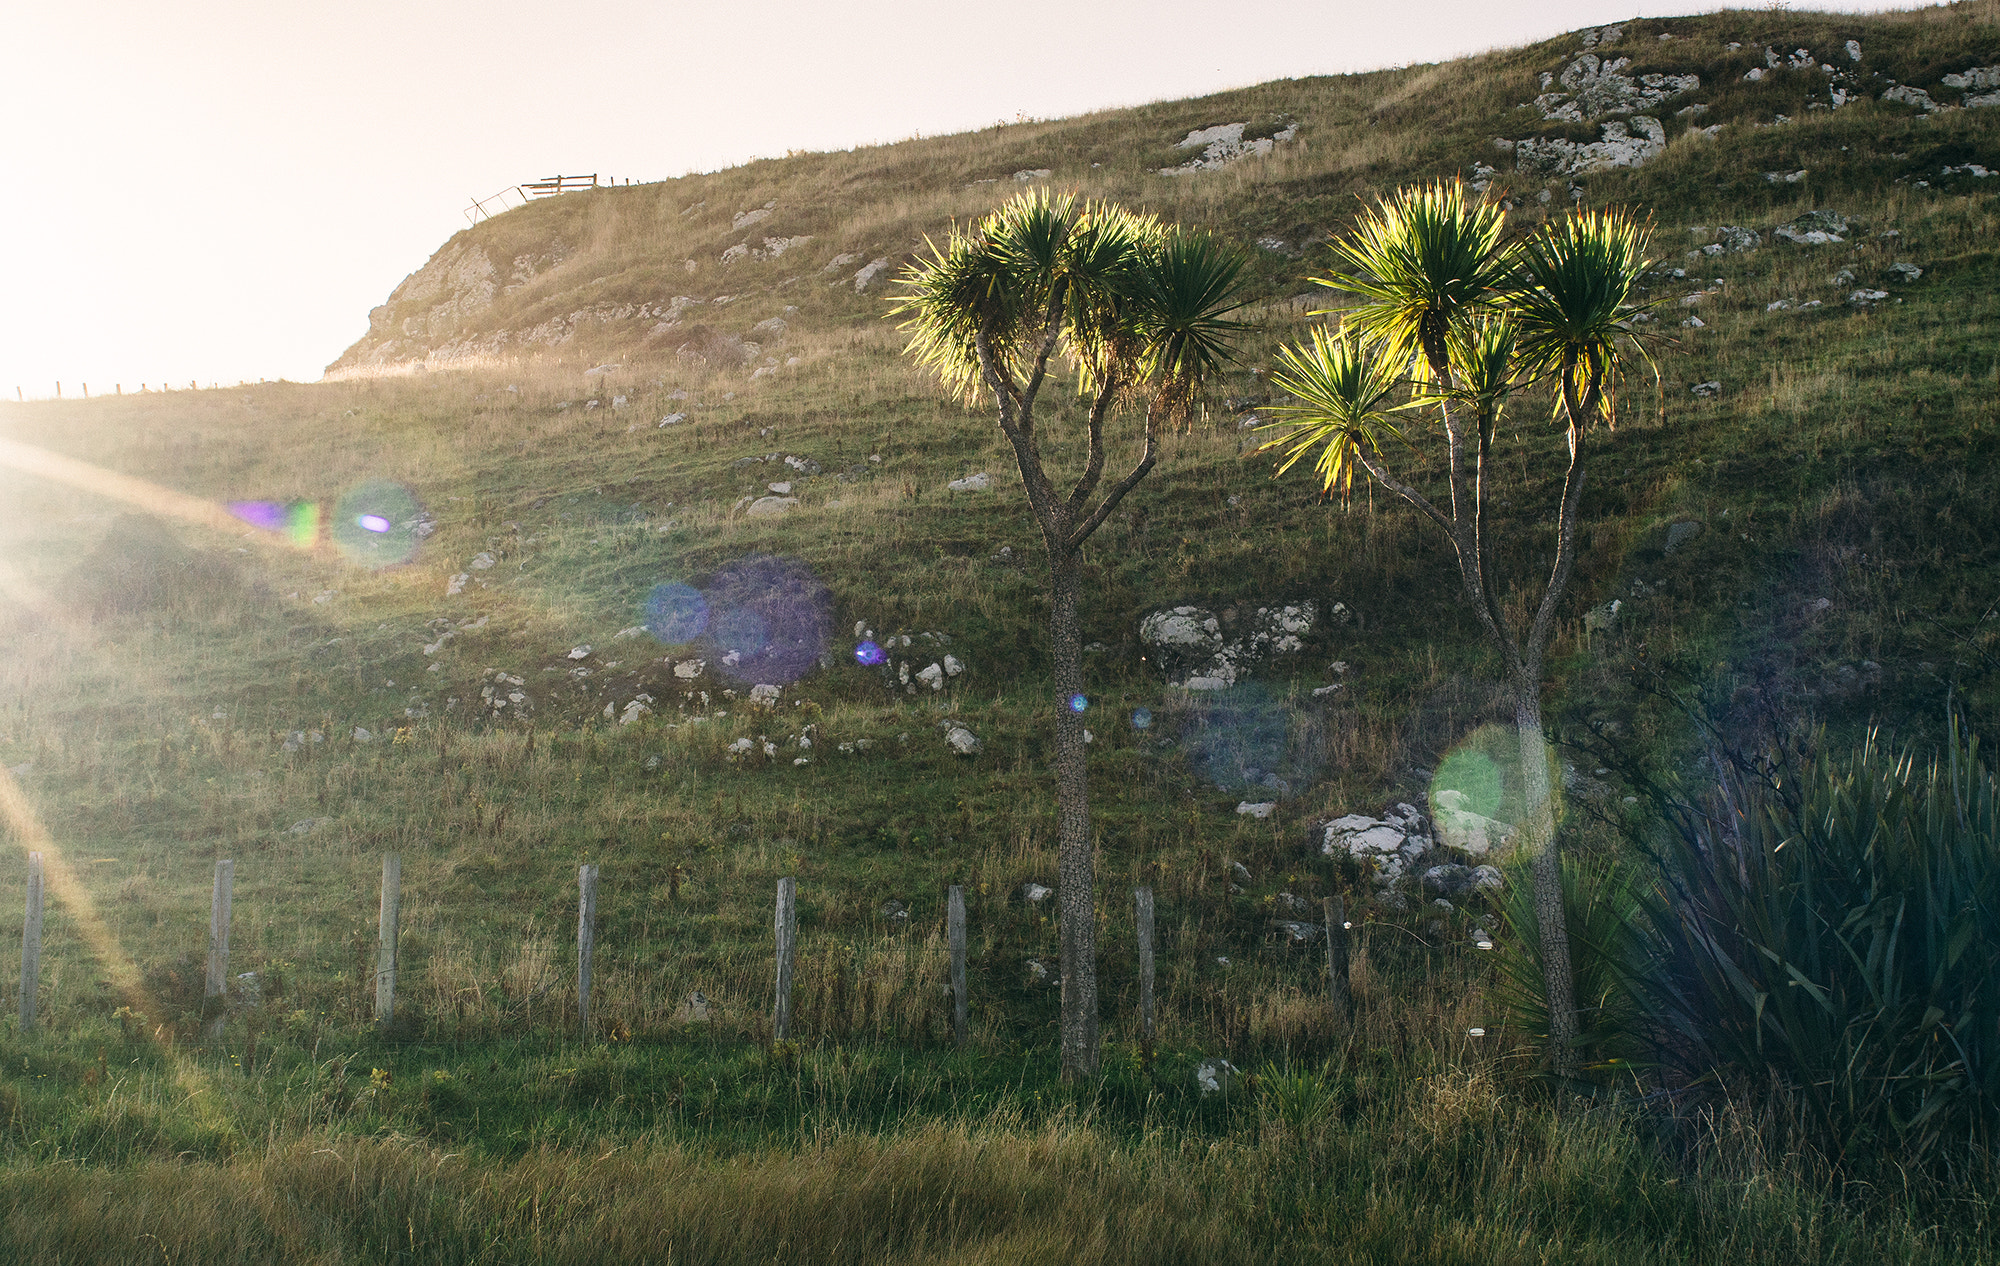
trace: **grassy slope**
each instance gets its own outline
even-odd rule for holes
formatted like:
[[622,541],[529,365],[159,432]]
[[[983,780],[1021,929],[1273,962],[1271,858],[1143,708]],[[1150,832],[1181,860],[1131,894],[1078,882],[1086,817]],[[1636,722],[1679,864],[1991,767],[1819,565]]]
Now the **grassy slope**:
[[[328,500],[368,477],[414,487],[439,523],[411,566],[373,573],[318,554],[125,516],[128,506],[0,469],[8,660],[0,672],[0,750],[126,955],[143,971],[159,1036],[192,1036],[209,858],[237,859],[234,970],[261,970],[278,996],[254,1039],[237,1025],[222,1049],[127,1039],[69,908],[55,903],[43,976],[53,1038],[0,1037],[6,1148],[18,1161],[230,1154],[264,1131],[393,1129],[494,1156],[599,1137],[738,1146],[836,1124],[877,1132],[919,1116],[1045,1111],[1054,988],[1032,983],[1031,959],[1054,959],[1054,928],[1015,891],[1052,875],[1036,553],[990,418],[944,402],[901,361],[879,299],[819,270],[835,252],[895,257],[1009,192],[1016,169],[1295,249],[1339,230],[1363,195],[1493,158],[1492,136],[1573,135],[1514,108],[1577,47],[1573,38],[1443,66],[1265,85],[1220,97],[782,162],[533,205],[469,233],[501,260],[565,245],[565,263],[502,299],[462,336],[525,328],[588,306],[739,295],[699,320],[732,335],[792,306],[775,376],[691,365],[643,320],[593,325],[542,359],[419,376],[8,408],[3,434],[205,497]],[[1914,85],[2000,58],[1991,4],[1868,19],[1762,12],[1626,25],[1634,72],[1698,70],[1718,137],[1682,134],[1647,168],[1585,179],[1586,199],[1649,207],[1668,266],[1723,222],[1767,229],[1815,206],[1857,217],[1852,243],[1701,258],[1703,328],[1660,350],[1661,388],[1635,381],[1619,429],[1602,437],[1555,690],[1566,723],[1608,722],[1636,753],[1673,757],[1682,731],[1639,687],[1654,663],[1740,717],[1766,699],[1781,712],[1922,730],[1955,686],[1981,729],[1993,713],[1996,209],[1978,180],[1899,181],[1972,160],[2000,168],[1996,110],[1934,116],[1873,102],[1809,112],[1816,71],[1742,82],[1764,48],[1865,46],[1865,68]],[[1494,1021],[1463,926],[1383,917],[1368,941],[1362,1038],[1339,1043],[1311,999],[1312,959],[1268,930],[1275,895],[1365,891],[1299,846],[1303,822],[1422,795],[1428,770],[1494,713],[1490,663],[1423,525],[1378,499],[1343,516],[1297,479],[1275,484],[1222,409],[1173,449],[1093,547],[1094,786],[1102,827],[1108,1034],[1125,1043],[1132,982],[1123,888],[1142,877],[1161,890],[1165,1053],[1153,1077],[1122,1071],[1093,1111],[1114,1140],[1163,1110],[1175,1130],[1242,1140],[1257,1114],[1205,1108],[1186,1093],[1192,1058],[1390,1060],[1419,1115],[1435,1108],[1427,1070],[1495,1077],[1453,1034]],[[647,639],[614,640],[659,581],[701,582],[755,553],[801,559],[829,588],[832,667],[789,688],[774,714],[687,694]],[[1137,657],[1136,616],[1173,600],[1228,606],[1300,597],[1356,612],[1227,709],[1176,700]],[[804,1070],[791,1077],[747,1053],[766,1023],[768,893],[780,873],[802,880]],[[391,1041],[366,1034],[376,855],[405,856],[404,1031]],[[943,632],[970,670],[941,695],[906,696],[843,658],[856,620],[879,632]],[[1302,138],[1270,158],[1190,180],[1148,175],[1192,127],[1292,115]],[[598,1003],[611,1044],[564,1038],[574,864],[602,861]],[[978,1060],[942,1058],[943,888],[970,885]],[[1550,436],[1528,403],[1519,410],[1508,575],[1532,572],[1555,493]],[[1269,298],[1227,396],[1262,399],[1256,367],[1305,320],[1291,298],[1325,255],[1257,254]],[[787,519],[744,519],[739,498],[793,472],[741,460],[781,451],[821,463]],[[747,237],[813,235],[797,257],[721,266],[732,214],[777,201]],[[1301,791],[1263,823],[1233,814],[1238,765],[1280,769]],[[533,728],[473,717],[491,670],[525,679]],[[211,1117],[176,1113],[191,1068],[231,1079],[250,1044],[251,1075],[215,1090]],[[980,756],[950,757],[935,727],[948,714],[980,731]],[[1893,300],[1854,311],[1828,276],[1843,266]],[[1620,596],[1620,626],[1586,645],[1580,613]],[[656,715],[626,728],[602,718],[643,691]],[[946,479],[988,468],[998,492],[949,495]],[[1665,525],[1693,517],[1709,529],[1668,556]],[[727,743],[766,735],[781,754],[730,761]],[[1310,700],[1336,658],[1353,667],[1331,702]],[[713,1000],[706,1026],[676,1018],[691,989]],[[1667,328],[1693,282],[1660,281]],[[1448,1169],[1437,1191],[1511,1182]],[[1576,1253],[1621,1236],[1609,1228],[1574,1228]],[[1886,284],[1894,259],[1922,265],[1919,282]],[[1814,312],[1764,311],[1777,298],[1826,300]],[[395,1089],[371,1096],[365,1069],[389,1068]],[[1235,859],[1256,876],[1240,896],[1226,891]],[[888,897],[910,904],[907,926],[880,917]],[[1469,1240],[1490,1259],[1511,1231]],[[135,1061],[121,1082],[98,1047]],[[1546,1204],[1521,1224],[1555,1235]],[[326,736],[288,754],[290,731]]]

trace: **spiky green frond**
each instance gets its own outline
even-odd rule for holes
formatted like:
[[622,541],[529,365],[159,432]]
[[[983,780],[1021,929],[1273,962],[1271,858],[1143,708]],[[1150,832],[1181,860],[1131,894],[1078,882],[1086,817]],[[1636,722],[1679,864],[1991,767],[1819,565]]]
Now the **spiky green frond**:
[[1383,438],[1402,439],[1384,405],[1399,383],[1398,363],[1374,352],[1352,331],[1331,332],[1315,326],[1306,347],[1283,346],[1276,355],[1280,368],[1272,373],[1271,381],[1299,402],[1269,409],[1281,418],[1259,430],[1285,429],[1285,433],[1262,446],[1259,451],[1280,451],[1284,456],[1274,475],[1282,475],[1308,454],[1316,454],[1313,466],[1326,492],[1340,491],[1344,501],[1350,493],[1360,452],[1379,452]]
[[1211,233],[1176,227],[1157,233],[1137,251],[1130,294],[1136,305],[1135,324],[1139,339],[1138,375],[1174,413],[1185,416],[1201,386],[1232,358],[1231,343],[1247,326],[1228,317],[1246,303],[1242,253]]
[[[1599,397],[1608,410],[1617,375],[1629,354],[1646,355],[1632,317],[1643,309],[1631,301],[1641,276],[1651,263],[1646,257],[1651,228],[1622,209],[1579,212],[1549,225],[1523,244],[1517,256],[1517,275],[1507,300],[1519,326],[1518,353],[1523,372],[1529,377],[1555,379],[1561,395],[1580,402]],[[1584,426],[1590,419],[1577,417],[1574,422]]]
[[1010,367],[1017,359],[1025,319],[1032,309],[1013,280],[1005,259],[979,233],[966,234],[954,229],[942,247],[930,242],[931,257],[914,262],[900,277],[906,291],[895,300],[891,313],[908,317],[899,327],[911,334],[905,352],[939,375],[949,391],[970,401],[980,395],[982,380],[977,341],[982,329],[996,359]]
[[1494,301],[1510,270],[1509,254],[1502,246],[1504,215],[1499,207],[1470,193],[1460,181],[1444,181],[1402,190],[1365,215],[1352,233],[1334,244],[1335,255],[1346,268],[1316,282],[1357,295],[1362,301],[1344,314],[1348,326],[1380,347],[1383,358],[1400,365],[1416,354],[1427,376],[1438,377],[1449,367],[1451,331],[1464,317]]
[[1489,423],[1497,421],[1518,384],[1516,359],[1518,330],[1509,314],[1488,312],[1477,315],[1453,328],[1448,341],[1452,382],[1447,386],[1435,379],[1423,384],[1415,395],[1414,404],[1434,404],[1447,399],[1470,403]]

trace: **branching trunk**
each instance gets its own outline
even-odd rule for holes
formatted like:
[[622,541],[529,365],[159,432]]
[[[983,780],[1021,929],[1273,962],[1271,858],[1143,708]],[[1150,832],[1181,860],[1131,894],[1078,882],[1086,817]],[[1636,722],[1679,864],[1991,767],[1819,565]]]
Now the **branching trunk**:
[[[1598,405],[1594,389],[1580,398],[1566,391],[1563,402],[1569,418],[1570,458],[1559,515],[1556,559],[1524,641],[1504,617],[1486,548],[1484,516],[1492,426],[1483,409],[1475,412],[1476,437],[1465,436],[1465,418],[1448,404],[1442,406],[1449,445],[1449,514],[1392,475],[1377,455],[1362,454],[1362,462],[1376,480],[1405,499],[1445,532],[1455,548],[1465,597],[1498,652],[1514,699],[1525,815],[1519,829],[1519,846],[1528,852],[1542,952],[1545,995],[1550,1014],[1550,1068],[1559,1079],[1575,1076],[1579,1027],[1574,997],[1574,978],[1561,891],[1561,868],[1540,699],[1544,658],[1556,610],[1566,589],[1575,556],[1577,519],[1584,474],[1583,422]],[[1474,448],[1471,487],[1467,487],[1466,448]],[[1440,380],[1449,386],[1449,376],[1438,366]]]

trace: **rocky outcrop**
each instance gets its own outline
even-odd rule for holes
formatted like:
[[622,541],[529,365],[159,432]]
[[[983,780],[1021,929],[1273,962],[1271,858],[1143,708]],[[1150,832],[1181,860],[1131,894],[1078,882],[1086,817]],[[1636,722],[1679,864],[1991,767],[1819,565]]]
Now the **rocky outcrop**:
[[1629,114],[1656,109],[1663,103],[1696,90],[1701,85],[1698,75],[1650,73],[1632,77],[1623,73],[1631,64],[1631,58],[1604,59],[1593,53],[1583,54],[1555,76],[1543,75],[1544,92],[1533,102],[1545,120],[1584,122],[1618,114]]
[[1180,606],[1147,614],[1139,622],[1138,635],[1149,660],[1159,665],[1172,685],[1191,690],[1219,690],[1229,688],[1257,665],[1301,651],[1317,617],[1315,604],[1309,601],[1292,604],[1256,606],[1240,635],[1230,637],[1222,619],[1205,607]]
[[1559,178],[1644,165],[1666,148],[1666,133],[1658,118],[1638,116],[1627,122],[1614,120],[1601,125],[1602,140],[1580,143],[1564,138],[1531,138],[1500,144],[1514,153],[1517,171],[1539,178]]
[[1175,148],[1182,150],[1200,150],[1198,154],[1180,165],[1158,169],[1160,175],[1177,176],[1217,170],[1246,158],[1268,156],[1278,145],[1296,138],[1298,125],[1287,121],[1285,126],[1266,135],[1246,139],[1245,134],[1251,124],[1244,122],[1217,125],[1191,131]]

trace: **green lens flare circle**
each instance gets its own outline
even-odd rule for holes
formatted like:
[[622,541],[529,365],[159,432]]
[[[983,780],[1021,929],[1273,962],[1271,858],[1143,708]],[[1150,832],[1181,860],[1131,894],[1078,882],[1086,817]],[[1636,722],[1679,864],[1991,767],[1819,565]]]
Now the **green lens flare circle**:
[[415,555],[419,539],[417,527],[423,513],[414,495],[402,485],[386,480],[371,480],[346,491],[337,504],[330,526],[333,543],[347,561],[376,569],[406,563]]

